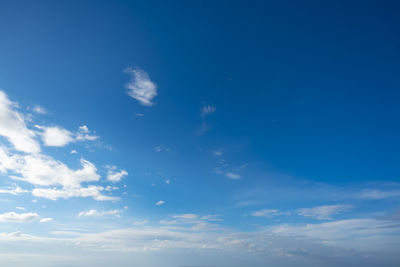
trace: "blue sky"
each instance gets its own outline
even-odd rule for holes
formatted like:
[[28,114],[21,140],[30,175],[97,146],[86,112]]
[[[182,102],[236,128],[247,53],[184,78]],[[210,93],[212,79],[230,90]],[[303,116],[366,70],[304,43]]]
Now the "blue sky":
[[309,1],[145,1],[1,1],[0,10],[0,259],[2,266],[90,266],[256,266],[397,266],[400,261],[400,184],[399,173],[400,65],[398,4],[394,1],[337,1],[333,2]]

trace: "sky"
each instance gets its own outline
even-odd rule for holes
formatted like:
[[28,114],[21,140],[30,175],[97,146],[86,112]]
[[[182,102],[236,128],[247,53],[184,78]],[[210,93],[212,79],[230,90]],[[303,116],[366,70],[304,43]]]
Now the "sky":
[[394,1],[77,1],[5,1],[0,4],[0,266],[62,267],[67,266],[231,267],[332,266],[398,266],[400,261],[400,75],[399,3]]

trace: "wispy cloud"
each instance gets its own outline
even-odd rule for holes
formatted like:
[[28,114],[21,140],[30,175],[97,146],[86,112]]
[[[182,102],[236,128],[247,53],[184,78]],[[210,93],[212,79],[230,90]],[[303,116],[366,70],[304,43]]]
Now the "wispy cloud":
[[108,170],[107,176],[107,180],[113,183],[115,183],[121,181],[123,177],[128,175],[128,172],[125,170],[116,171],[117,167],[115,166],[107,166]]
[[42,114],[41,115],[47,114],[47,110],[44,108],[38,105],[35,105],[32,109],[32,111],[38,114]]
[[[30,191],[26,190],[25,190],[18,186],[14,184],[14,187],[12,187],[4,188],[0,189],[0,193],[3,194],[8,194],[17,195],[22,193],[26,193]],[[1,170],[1,164],[0,166],[0,172]],[[0,158],[1,160],[1,155]],[[1,150],[0,152],[1,154]]]
[[78,214],[78,217],[91,217],[89,216],[98,217],[110,215],[113,215],[119,217],[120,215],[123,211],[121,210],[116,209],[103,211],[99,211],[95,209],[92,209],[88,211],[83,211]]
[[17,111],[17,104],[9,100],[6,94],[2,91],[0,91],[0,136],[4,136],[17,150],[29,153],[37,153],[41,151],[39,143],[35,139],[35,134],[32,130],[28,129],[23,115]]
[[155,205],[159,206],[165,204],[165,201],[161,200],[155,203],[157,204]]
[[231,179],[240,179],[241,177],[241,175],[237,173],[230,172],[226,172],[228,173],[225,173],[226,177],[230,178]]
[[400,195],[400,190],[387,190],[387,191],[375,189],[369,189],[363,191],[358,194],[357,195],[358,198],[371,200],[386,199],[386,198],[399,197]]
[[256,217],[271,217],[276,216],[280,214],[281,214],[278,210],[274,209],[263,209],[261,210],[255,211],[249,214]]
[[39,219],[39,215],[36,213],[30,213],[32,212],[26,213],[22,213],[9,212],[1,214],[0,215],[0,222],[10,222],[21,223],[34,221],[38,219]]
[[153,98],[157,95],[157,85],[152,81],[150,79],[149,75],[145,71],[138,68],[127,68],[124,72],[131,75],[131,79],[125,86],[128,91],[128,95],[135,99],[139,101],[139,103],[145,106],[151,106],[155,103],[152,102]]
[[302,208],[297,210],[298,214],[302,216],[314,218],[320,220],[330,220],[332,219],[332,215],[338,214],[349,210],[354,206],[351,205],[325,205],[323,206],[319,206],[311,208]]
[[204,118],[209,115],[215,112],[216,111],[216,107],[212,105],[204,105],[201,110],[201,114],[202,118]]

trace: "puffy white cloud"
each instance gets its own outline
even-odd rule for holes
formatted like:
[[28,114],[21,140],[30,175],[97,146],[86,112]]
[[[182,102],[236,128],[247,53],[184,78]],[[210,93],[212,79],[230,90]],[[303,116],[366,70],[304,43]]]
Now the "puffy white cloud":
[[155,205],[159,206],[165,204],[165,201],[161,200],[155,203],[157,204]]
[[239,179],[241,178],[240,174],[235,173],[231,172],[228,172],[225,174],[228,178],[233,179]]
[[35,139],[35,135],[33,131],[28,129],[22,114],[18,112],[16,108],[16,104],[10,101],[7,96],[3,91],[0,91],[0,136],[4,136],[17,150],[29,153],[37,153],[41,151],[39,144]]
[[1,214],[0,215],[0,222],[13,222],[20,223],[34,221],[38,219],[39,219],[39,215],[36,213],[30,213],[32,212],[26,213],[22,213],[9,212]]
[[121,180],[123,177],[128,175],[128,172],[124,170],[116,171],[116,166],[108,166],[107,180],[114,183],[121,181]]
[[157,94],[157,85],[152,81],[150,79],[149,75],[144,71],[140,69],[136,68],[127,68],[124,72],[131,75],[131,79],[125,86],[128,91],[128,95],[137,100],[144,106],[152,106],[153,104],[152,100]]
[[67,130],[60,127],[54,127],[39,127],[44,130],[43,131],[42,135],[42,139],[45,145],[48,146],[60,147],[65,146],[70,143],[74,141],[74,139],[71,132]]
[[78,218],[79,217],[85,216],[83,217],[95,216],[99,217],[102,216],[111,215],[120,216],[118,215],[122,213],[122,210],[114,209],[115,210],[101,211],[97,211],[96,209],[92,209],[88,211],[83,211],[78,214]]
[[302,216],[314,218],[320,220],[328,220],[332,219],[331,216],[348,210],[352,208],[352,206],[350,205],[326,205],[322,206],[319,206],[311,208],[304,208],[298,209],[298,214]]

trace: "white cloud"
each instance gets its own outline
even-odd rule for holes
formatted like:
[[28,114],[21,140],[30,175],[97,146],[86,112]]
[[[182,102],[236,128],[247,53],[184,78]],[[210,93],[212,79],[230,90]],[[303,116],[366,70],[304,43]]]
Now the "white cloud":
[[[25,190],[14,184],[14,187],[9,187],[6,189],[0,189],[0,193],[7,194],[17,195],[22,193],[26,193],[30,191],[26,190]],[[1,160],[1,156],[0,158]]]
[[102,201],[116,201],[120,199],[117,197],[107,196],[102,194],[101,191],[106,190],[101,186],[91,185],[87,187],[76,186],[78,187],[69,187],[60,189],[54,188],[37,188],[32,191],[32,195],[39,197],[46,198],[52,200],[56,200],[60,198],[64,198],[65,199],[73,197],[91,197],[95,200]]
[[[102,195],[101,192],[105,189],[100,186],[90,185],[87,187],[82,187],[81,183],[94,182],[99,181],[100,177],[94,164],[81,158],[81,168],[76,170],[71,169],[63,163],[45,155],[39,154],[18,155],[20,154],[9,155],[4,148],[0,147],[0,159],[6,159],[0,163],[0,169],[3,173],[9,171],[13,174],[8,177],[17,180],[21,180],[37,186],[54,186],[51,188],[36,188],[31,192],[34,196],[46,198],[53,200],[60,198],[79,197],[91,197],[97,200],[118,200],[118,198]],[[13,192],[16,194],[22,190],[17,188],[13,191],[3,191],[8,193]]]
[[149,75],[144,71],[140,69],[136,68],[127,68],[124,72],[131,75],[131,79],[125,86],[128,91],[128,95],[137,100],[144,106],[151,106],[154,104],[152,100],[157,94],[157,85],[152,81],[150,79]]
[[92,209],[88,211],[83,211],[78,214],[78,217],[82,217],[83,216],[87,217],[92,216],[100,217],[102,216],[111,215],[120,216],[118,215],[122,213],[122,211],[117,209],[105,211],[97,211],[96,209]]
[[47,114],[47,110],[44,108],[38,105],[35,105],[32,109],[32,111],[38,114],[43,114],[41,115]]
[[41,218],[39,222],[42,223],[46,223],[54,220],[52,219],[54,218],[42,218],[42,220]]
[[34,221],[38,219],[39,219],[39,215],[36,213],[30,213],[32,212],[26,213],[22,213],[9,212],[1,214],[0,215],[0,222],[12,222],[21,223]]
[[228,178],[233,179],[240,179],[241,177],[239,174],[231,172],[228,172],[225,174]]
[[23,207],[16,207],[16,209],[21,210],[27,210]]
[[4,136],[17,150],[29,153],[36,153],[40,152],[40,148],[39,143],[35,140],[35,136],[34,132],[28,129],[24,119],[23,115],[16,110],[16,104],[10,101],[7,96],[3,91],[0,91],[0,136]]
[[116,171],[116,166],[108,166],[109,170],[108,169],[107,180],[114,183],[121,181],[121,180],[123,177],[128,175],[128,172],[124,170]]
[[382,191],[383,190],[371,189],[369,190],[365,190],[358,194],[357,197],[363,199],[375,200],[388,198],[400,196],[400,190]]
[[170,184],[171,183],[170,179],[166,179],[165,182],[166,184]]
[[76,136],[76,140],[81,141],[93,141],[98,139],[99,137],[95,135],[91,135],[91,134],[87,126],[85,125],[81,125],[83,126],[79,126],[77,135]]
[[165,201],[161,200],[155,203],[157,204],[155,205],[159,206],[165,204]]
[[44,130],[42,134],[42,139],[45,145],[47,146],[62,147],[74,141],[74,138],[72,137],[72,133],[67,130],[60,127],[59,127],[53,126],[55,127],[39,127]]
[[75,150],[71,150],[70,153],[71,154],[77,154],[79,153]]
[[270,217],[275,216],[280,214],[280,212],[278,210],[274,209],[263,209],[261,210],[255,211],[251,213],[252,216],[259,217]]
[[202,107],[201,111],[201,115],[204,119],[207,115],[209,115],[215,112],[216,111],[216,107],[212,105],[206,105]]
[[347,211],[353,207],[350,205],[325,205],[323,206],[319,206],[312,208],[302,208],[297,210],[298,214],[302,216],[314,218],[320,220],[328,220],[332,219],[331,216],[342,212]]

